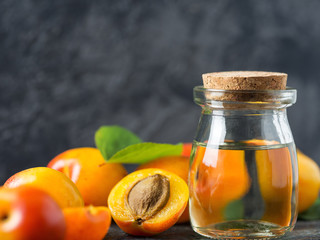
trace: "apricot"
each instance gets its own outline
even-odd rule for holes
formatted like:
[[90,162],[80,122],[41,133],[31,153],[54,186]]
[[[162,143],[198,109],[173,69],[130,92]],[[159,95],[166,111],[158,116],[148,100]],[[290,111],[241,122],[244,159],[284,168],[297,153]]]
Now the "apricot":
[[[167,156],[169,157],[164,157],[158,158],[148,163],[140,165],[137,169],[138,170],[150,168],[156,168],[168,171],[173,173],[177,175],[183,179],[187,184],[188,180],[189,160],[189,158],[182,156]],[[180,217],[177,223],[181,223],[188,222],[189,220],[189,209],[187,205],[182,215]]]
[[300,213],[308,209],[316,200],[318,196],[320,188],[320,171],[319,167],[316,162],[315,162],[310,158],[297,149],[297,154],[299,173],[299,180],[298,203],[298,212]]
[[62,211],[56,202],[46,193],[42,190],[28,186],[22,186],[14,189],[10,189],[2,187],[0,189],[0,240],[40,240],[44,239],[49,240],[63,240],[65,235],[66,225]]
[[293,181],[293,177],[291,157],[289,149],[285,147],[283,148],[279,148],[264,150],[259,150],[255,152],[256,159],[258,178],[260,189],[260,191],[265,203],[265,213],[262,219],[271,222],[284,226],[289,226],[292,217],[291,204]]
[[[267,202],[266,206],[270,205],[270,209],[276,200],[279,205],[279,199],[282,199],[283,209],[287,208],[287,210],[281,213],[288,212],[291,205],[292,172],[291,157],[288,148],[282,148],[280,149],[268,150],[268,152],[264,151],[257,151],[256,156],[258,168],[260,172],[260,176],[269,176],[269,178],[260,179],[260,185],[262,188],[262,194]],[[308,209],[315,202],[318,197],[320,186],[320,170],[317,163],[297,149],[297,156],[299,173],[298,176],[299,180],[298,195],[298,214]],[[286,222],[290,221],[290,216],[284,217],[279,216],[280,212],[278,211],[269,211],[271,217],[272,216],[274,222],[279,221],[274,219],[279,215],[278,219],[287,219]],[[271,169],[279,169],[280,174],[273,170],[273,174]],[[281,186],[281,188],[277,189],[277,186]],[[287,225],[285,224],[278,223],[281,225]]]
[[190,158],[191,153],[192,149],[192,143],[183,143],[183,149],[181,155],[182,156],[189,158]]
[[112,190],[108,199],[108,205],[114,220],[121,229],[127,233],[138,236],[151,236],[163,232],[175,224],[183,212],[187,204],[189,194],[188,187],[184,180],[175,174],[159,169],[150,168],[133,172],[121,180]]
[[233,201],[239,199],[245,195],[249,189],[250,185],[250,178],[246,166],[244,152],[243,150],[229,150],[215,149],[198,146],[190,169],[189,185],[190,191],[190,213],[197,226],[204,226],[220,222],[224,220],[224,210],[227,205]]
[[[280,149],[261,150],[256,152],[256,160],[258,169],[259,181],[261,192],[266,204],[266,213],[263,219],[282,225],[288,225],[291,217],[291,206],[292,184],[293,180],[291,156],[288,148],[278,148]],[[320,188],[320,170],[317,163],[297,149],[297,156],[299,173],[298,176],[299,180],[298,195],[298,214],[308,209],[316,200],[318,196]],[[255,145],[263,145],[278,144],[274,141],[255,140],[247,141],[247,143]],[[279,211],[280,208],[284,211]]]
[[60,172],[50,168],[42,167],[35,167],[37,168],[32,168],[19,172],[12,176],[5,182],[4,187],[9,188],[15,188],[21,186],[29,186],[33,187],[38,188],[48,193],[58,204],[61,208],[82,206],[84,205],[82,197],[79,191],[76,186],[67,176]]
[[65,240],[100,240],[104,238],[108,231],[111,223],[111,215],[109,209],[106,207],[99,207],[89,206],[87,207],[65,208],[63,211],[65,217],[67,229],[66,234]]
[[107,206],[107,202],[109,194],[114,185],[127,175],[127,172],[122,164],[114,163],[107,163],[97,148],[87,148],[77,148],[68,150],[60,154],[49,162],[48,167],[52,168],[61,172],[68,176],[75,184],[79,190],[83,198],[86,205],[103,206]]

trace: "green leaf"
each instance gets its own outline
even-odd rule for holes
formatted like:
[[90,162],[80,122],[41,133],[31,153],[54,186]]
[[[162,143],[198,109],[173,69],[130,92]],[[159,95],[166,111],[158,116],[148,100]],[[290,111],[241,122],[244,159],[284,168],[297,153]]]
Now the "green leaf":
[[320,220],[320,198],[318,198],[314,204],[309,208],[305,211],[303,213],[299,214],[299,219],[306,220]]
[[134,134],[128,130],[119,126],[102,126],[96,131],[95,136],[95,142],[97,147],[100,151],[105,159],[106,160],[110,159],[114,154],[123,149],[133,144],[140,143],[141,139]]
[[150,161],[157,158],[166,156],[170,156],[181,155],[183,147],[183,145],[181,144],[174,145],[170,144],[164,144],[145,142],[147,143],[141,143],[132,145],[125,148],[121,150],[111,157],[108,162],[118,163],[137,164],[142,164]]
[[241,199],[230,202],[225,208],[224,211],[225,220],[230,220],[228,221],[242,219],[244,216],[244,205],[242,199]]

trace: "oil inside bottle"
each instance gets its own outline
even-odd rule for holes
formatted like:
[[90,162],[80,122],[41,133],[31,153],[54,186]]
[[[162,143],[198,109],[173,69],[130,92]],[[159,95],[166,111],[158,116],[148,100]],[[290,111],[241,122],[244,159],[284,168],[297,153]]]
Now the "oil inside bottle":
[[294,161],[295,147],[293,143],[285,144],[279,144],[274,141],[258,140],[254,139],[240,142],[226,141],[223,145],[216,146],[195,142],[191,159],[189,179],[190,197],[190,214],[192,226],[195,231],[206,236],[218,238],[234,238],[241,239],[277,237],[282,235],[291,229],[292,223],[296,219],[297,177],[295,173],[296,165]]

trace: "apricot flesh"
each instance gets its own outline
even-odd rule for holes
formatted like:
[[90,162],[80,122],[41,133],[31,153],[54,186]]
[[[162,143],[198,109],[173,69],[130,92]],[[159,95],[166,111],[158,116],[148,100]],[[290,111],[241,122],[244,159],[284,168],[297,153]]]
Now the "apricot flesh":
[[[187,204],[189,194],[188,187],[184,180],[172,173],[163,170],[150,168],[152,169],[145,169],[133,172],[121,180],[112,190],[108,199],[108,205],[114,220],[121,229],[127,233],[138,236],[151,236],[163,232],[175,224],[183,212]],[[164,176],[170,181],[170,195],[168,200],[163,208],[158,210],[153,216],[143,221],[139,221],[131,212],[127,202],[128,195],[130,191],[138,182],[151,176],[157,175],[158,174]]]
[[[188,180],[189,162],[189,157],[181,156],[168,156],[166,157],[161,157],[153,160],[153,161],[141,165],[136,169],[138,170],[150,168],[156,168],[171,172],[177,175],[183,179],[187,184]],[[177,222],[177,223],[181,223],[188,222],[189,220],[189,207],[187,206]],[[192,145],[188,145],[189,148]]]
[[99,207],[90,206],[86,207],[67,208],[63,209],[63,213],[66,221],[67,230],[66,233],[65,240],[100,240],[104,238],[108,231],[111,223],[111,215],[109,209],[106,207]]
[[5,182],[4,187],[9,188],[15,188],[21,186],[29,186],[41,189],[50,195],[58,204],[61,208],[83,206],[84,204],[82,197],[79,191],[73,182],[66,176],[62,173],[53,169],[44,167],[37,167],[28,169],[27,169],[17,173],[11,177]]

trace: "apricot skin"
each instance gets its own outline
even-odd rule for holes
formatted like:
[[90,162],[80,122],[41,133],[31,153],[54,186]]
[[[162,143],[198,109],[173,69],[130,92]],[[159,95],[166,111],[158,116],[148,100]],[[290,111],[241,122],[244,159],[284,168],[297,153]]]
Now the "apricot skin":
[[[189,194],[188,187],[184,180],[172,173],[163,170],[150,168],[152,169],[145,169],[134,172],[122,179],[112,190],[108,199],[108,205],[114,220],[121,229],[127,233],[138,236],[151,236],[163,232],[175,224],[184,210],[187,204]],[[151,218],[142,222],[135,221],[134,217],[126,204],[126,200],[129,192],[134,185],[139,181],[155,174],[160,174],[168,178],[170,182],[170,196],[166,205]]]
[[42,167],[38,167],[34,168],[31,168],[17,173],[11,177],[5,182],[4,187],[9,188],[15,188],[21,186],[29,186],[38,188],[48,193],[58,204],[61,208],[70,207],[82,206],[84,205],[82,197],[79,191],[73,182],[61,172],[54,170],[50,168]]
[[75,184],[78,188],[83,198],[86,205],[103,206],[107,206],[107,202],[109,194],[114,185],[128,174],[122,164],[114,163],[108,163],[106,162],[98,149],[86,147],[87,148],[77,148],[68,150],[58,155],[48,163],[48,167],[60,171],[69,177]]
[[114,220],[119,227],[120,228],[127,233],[136,236],[153,236],[158,234],[168,229],[174,225],[178,220],[184,210],[186,206],[186,204],[185,203],[184,207],[175,214],[172,216],[171,220],[165,223],[162,223],[162,225],[157,227],[153,224],[149,224],[145,222],[141,225],[135,222],[127,222],[117,221],[115,218]]
[[258,150],[255,154],[257,167],[258,179],[261,195],[263,197],[265,206],[265,212],[261,220],[263,220],[277,224],[281,226],[288,226],[292,218],[292,210],[291,201],[292,197],[296,198],[297,194],[293,196],[292,188],[294,182],[294,178],[292,170],[291,158],[289,149],[286,147],[284,148],[278,148],[266,150]]
[[[39,189],[25,186],[22,186],[14,189],[0,188],[0,239],[3,240],[64,240],[66,225],[62,211],[56,202],[45,192]],[[2,219],[4,215],[6,219]]]
[[182,156],[189,158],[191,154],[192,148],[192,143],[183,143],[183,149],[181,155]]
[[318,197],[319,192],[320,188],[320,170],[318,165],[310,158],[301,152],[302,151],[297,150],[297,154],[299,173],[299,180],[298,203],[298,212],[300,213],[306,210],[315,202]]
[[64,209],[63,212],[66,220],[67,230],[65,240],[88,240],[86,239],[95,240],[100,240],[104,238],[108,231],[111,223],[111,215],[109,209],[106,207],[101,207],[87,206],[89,207],[68,208]]

